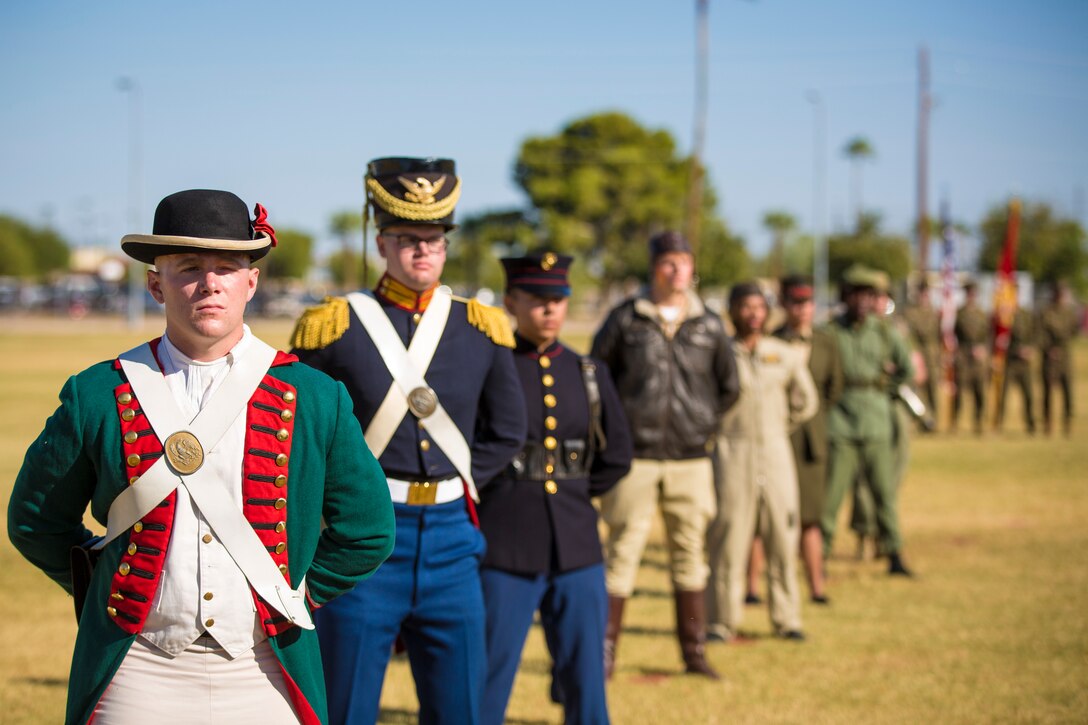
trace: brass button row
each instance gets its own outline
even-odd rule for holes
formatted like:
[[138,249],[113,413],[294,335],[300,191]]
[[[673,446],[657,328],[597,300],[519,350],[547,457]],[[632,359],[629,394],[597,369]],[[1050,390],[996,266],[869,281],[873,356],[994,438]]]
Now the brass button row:
[[542,383],[545,387],[550,387],[554,386],[555,381],[554,377],[550,374],[544,374],[541,379]]
[[550,368],[551,364],[551,359],[545,356],[541,356],[538,361],[540,366],[545,369]]
[[138,434],[134,431],[128,431],[124,436],[124,441],[128,444],[134,444],[138,439]]
[[553,495],[558,492],[558,486],[554,480],[549,479],[545,481],[544,488],[547,493]]
[[282,428],[276,432],[276,436],[277,440],[281,442],[286,441],[289,437],[289,432],[286,428]]
[[293,417],[293,411],[289,409],[283,409],[280,414],[281,420],[285,421],[290,421]]
[[127,408],[122,411],[121,416],[122,420],[126,422],[131,422],[135,417],[135,412],[132,408]]
[[282,474],[276,476],[274,483],[275,486],[281,488],[285,486],[287,482],[287,477]]
[[276,456],[275,461],[276,465],[280,467],[286,466],[288,462],[288,457],[286,453],[281,453]]

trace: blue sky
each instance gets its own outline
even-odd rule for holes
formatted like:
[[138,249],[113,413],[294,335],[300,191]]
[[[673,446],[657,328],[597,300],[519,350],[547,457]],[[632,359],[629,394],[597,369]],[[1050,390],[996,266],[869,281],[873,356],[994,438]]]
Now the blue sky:
[[[327,3],[241,2],[52,2],[0,3],[0,210],[38,223],[49,217],[73,243],[115,245],[124,232],[148,231],[156,201],[175,190],[197,187],[224,188],[268,207],[273,225],[301,227],[324,239],[332,212],[360,206],[366,160],[382,155],[439,155],[455,158],[464,183],[461,213],[521,205],[526,200],[511,179],[513,159],[526,136],[553,134],[573,118],[604,110],[622,110],[649,127],[669,129],[685,152],[692,144],[694,70],[694,0],[500,2]],[[915,211],[916,68],[919,45],[929,47],[934,108],[930,132],[930,209],[947,196],[957,219],[974,226],[988,208],[1015,193],[1084,219],[1088,178],[1088,4],[1080,0],[905,2],[882,0],[711,0],[709,117],[705,159],[726,220],[758,255],[770,241],[760,219],[769,208],[787,209],[808,229],[812,227],[814,109],[805,92],[818,90],[827,112],[827,218],[832,229],[850,220],[849,168],[840,151],[849,137],[863,134],[877,150],[864,172],[864,206],[883,214],[886,229],[908,234]],[[137,79],[142,97],[141,230],[128,222],[128,97],[115,86],[122,75]]]

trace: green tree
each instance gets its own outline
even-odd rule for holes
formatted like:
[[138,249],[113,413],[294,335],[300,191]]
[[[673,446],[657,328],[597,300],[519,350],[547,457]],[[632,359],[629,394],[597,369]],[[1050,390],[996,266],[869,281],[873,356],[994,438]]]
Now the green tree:
[[[681,227],[692,160],[679,154],[673,137],[666,131],[645,128],[628,116],[618,112],[605,112],[573,121],[554,136],[529,138],[522,144],[515,166],[514,177],[539,215],[541,234],[560,251],[573,253],[586,260],[587,268],[599,270],[601,281],[608,284],[645,271],[647,263],[647,242],[652,233]],[[704,192],[704,221],[698,242],[714,242],[713,237],[723,235],[713,222],[715,195],[707,183]]]
[[[1022,205],[1016,266],[1019,270],[1028,271],[1037,283],[1048,284],[1063,280],[1068,281],[1080,292],[1088,291],[1088,254],[1085,229],[1075,220],[1058,217],[1047,203],[1031,202]],[[1008,205],[1003,203],[991,208],[979,225],[981,241],[978,264],[980,269],[992,271],[997,269],[1004,247],[1008,217]]]
[[335,286],[343,290],[353,291],[358,288],[358,280],[362,279],[362,254],[352,249],[342,249],[328,256],[326,264],[330,277]]
[[59,234],[49,227],[35,227],[11,216],[0,215],[0,274],[28,278],[35,277],[40,278],[53,272],[67,269],[69,260],[69,246]]
[[910,254],[911,246],[908,239],[902,236],[883,234],[880,229],[880,215],[873,213],[865,213],[858,219],[858,229],[853,233],[831,235],[828,241],[828,255],[829,277],[833,281],[838,281],[845,270],[853,264],[857,263],[886,272],[893,281],[905,280],[911,268]]
[[470,292],[486,287],[497,290],[502,288],[504,282],[501,267],[496,261],[495,249],[519,253],[525,252],[536,246],[539,238],[536,228],[524,210],[512,209],[481,213],[469,216],[460,221],[457,231],[452,235],[443,280],[451,284],[461,284]]
[[843,149],[843,154],[851,161],[851,189],[852,207],[854,211],[854,216],[860,228],[863,213],[862,186],[862,164],[875,156],[875,150],[867,139],[859,135],[848,140]]
[[[330,220],[330,231],[340,242],[341,248],[340,255],[345,258],[353,253],[361,261],[361,239],[356,238],[357,233],[362,229],[362,214],[358,211],[347,210],[334,213]],[[342,281],[342,286],[349,289],[357,288],[362,277],[361,266],[353,264],[342,267],[341,271],[345,276]]]
[[299,230],[287,228],[277,232],[277,247],[258,264],[262,269],[262,280],[266,277],[273,280],[304,279],[312,266],[313,237],[309,234]]

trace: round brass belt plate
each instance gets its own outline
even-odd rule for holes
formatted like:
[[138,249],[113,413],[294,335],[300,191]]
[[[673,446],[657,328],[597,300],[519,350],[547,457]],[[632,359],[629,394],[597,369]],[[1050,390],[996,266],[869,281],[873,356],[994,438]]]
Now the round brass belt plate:
[[438,401],[436,393],[429,387],[421,386],[414,389],[408,394],[407,399],[409,407],[416,416],[420,418],[425,418],[433,414],[437,407]]
[[178,473],[184,475],[192,474],[200,468],[204,461],[204,452],[198,439],[191,433],[187,431],[179,431],[169,435],[164,444],[164,453],[172,469]]

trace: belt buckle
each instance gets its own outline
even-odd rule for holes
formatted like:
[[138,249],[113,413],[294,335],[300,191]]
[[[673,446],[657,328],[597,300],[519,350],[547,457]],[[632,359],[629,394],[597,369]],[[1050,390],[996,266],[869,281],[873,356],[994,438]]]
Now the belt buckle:
[[428,505],[436,503],[438,482],[423,481],[425,482],[412,482],[408,489],[407,499],[406,503],[410,505]]

